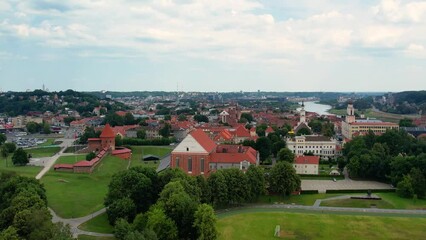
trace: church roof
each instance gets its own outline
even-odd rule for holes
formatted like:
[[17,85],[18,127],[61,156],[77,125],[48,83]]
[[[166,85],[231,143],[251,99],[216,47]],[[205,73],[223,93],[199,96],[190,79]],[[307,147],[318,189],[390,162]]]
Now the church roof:
[[190,134],[207,152],[212,152],[216,147],[217,146],[215,142],[209,138],[209,137],[204,131],[200,129],[193,130]]

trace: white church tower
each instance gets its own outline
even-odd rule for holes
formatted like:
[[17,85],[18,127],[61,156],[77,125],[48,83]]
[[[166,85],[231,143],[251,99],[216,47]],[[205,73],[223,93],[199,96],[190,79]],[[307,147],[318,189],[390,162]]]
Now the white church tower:
[[355,109],[354,109],[352,101],[349,101],[348,103],[347,110],[347,114],[345,119],[346,123],[351,123],[355,122]]

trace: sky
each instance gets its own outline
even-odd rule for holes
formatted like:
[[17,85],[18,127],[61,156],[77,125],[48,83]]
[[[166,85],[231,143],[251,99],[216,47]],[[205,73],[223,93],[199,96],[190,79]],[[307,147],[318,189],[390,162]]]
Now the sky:
[[426,1],[370,0],[213,0],[36,0],[0,0],[0,90],[25,91],[45,87],[55,91],[70,89],[85,91],[109,90],[114,91],[271,91],[383,91],[426,90]]

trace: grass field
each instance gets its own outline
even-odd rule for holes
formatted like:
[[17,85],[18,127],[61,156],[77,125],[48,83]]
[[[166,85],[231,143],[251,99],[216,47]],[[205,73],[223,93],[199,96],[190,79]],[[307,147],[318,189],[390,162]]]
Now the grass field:
[[110,225],[108,221],[106,213],[103,213],[92,219],[80,225],[78,228],[82,230],[94,232],[103,233],[113,233],[113,226]]
[[159,164],[158,160],[156,164],[154,161],[150,161],[146,164],[142,159],[143,155],[155,155],[160,157],[160,158],[165,156],[171,152],[173,148],[161,146],[131,146],[132,150],[131,167],[140,165],[150,167],[156,168]]
[[67,156],[63,156],[59,157],[55,163],[56,164],[73,164],[79,161],[84,160],[85,160],[85,155],[83,154],[78,154],[80,155]]
[[396,193],[377,193],[382,199],[388,202],[392,205],[397,209],[426,209],[426,199],[418,199],[414,200],[412,199],[402,198],[396,195]]
[[335,200],[323,201],[320,206],[339,207],[346,207],[365,208],[369,208],[373,206],[377,208],[384,209],[395,209],[394,205],[391,204],[385,200],[374,200],[354,199],[339,199]]
[[218,220],[218,228],[220,235],[219,239],[277,239],[274,235],[274,230],[276,225],[280,225],[281,229],[281,238],[290,239],[394,239],[423,239],[426,234],[426,218],[416,218],[415,222],[412,218],[394,217],[387,217],[344,215],[314,214],[291,213],[277,212],[255,212],[251,213],[244,213],[223,217]]
[[11,158],[13,157],[11,156],[10,155],[7,159],[7,168],[6,165],[6,159],[0,157],[0,171],[5,172],[16,172],[18,175],[27,177],[34,178],[42,169],[42,167],[30,166],[13,166]]
[[58,152],[60,151],[60,147],[41,147],[39,148],[23,149],[34,158],[48,157],[52,156]]
[[78,240],[115,240],[115,238],[113,237],[99,237],[95,236],[83,235],[78,235]]
[[60,216],[64,218],[74,218],[84,216],[103,208],[103,203],[111,177],[115,173],[126,169],[128,162],[119,158],[107,156],[96,168],[92,174],[80,173],[54,172],[54,170],[50,170],[41,180],[46,189],[49,206]]

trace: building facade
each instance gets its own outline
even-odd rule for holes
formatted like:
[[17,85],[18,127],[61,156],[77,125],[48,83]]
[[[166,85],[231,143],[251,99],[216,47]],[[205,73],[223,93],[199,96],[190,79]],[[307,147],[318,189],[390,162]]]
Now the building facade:
[[303,174],[318,175],[319,171],[318,172],[319,164],[319,156],[297,156],[294,161],[293,166],[295,169],[297,174]]
[[336,149],[337,149],[339,145],[336,139],[323,136],[315,135],[304,135],[300,136],[297,136],[293,138],[287,138],[287,146],[292,152],[298,156],[303,155],[307,153],[313,153],[313,155],[323,158],[327,157],[332,158],[337,157],[339,153]]
[[350,101],[347,108],[347,115],[342,123],[342,134],[346,139],[351,140],[354,136],[359,135],[364,135],[371,131],[376,135],[380,135],[384,133],[388,130],[394,129],[398,130],[399,126],[397,123],[385,122],[375,119],[355,119],[355,110],[352,103]]

